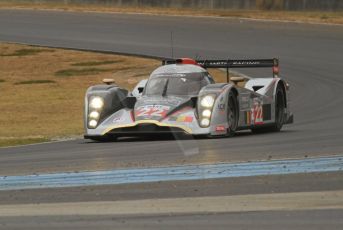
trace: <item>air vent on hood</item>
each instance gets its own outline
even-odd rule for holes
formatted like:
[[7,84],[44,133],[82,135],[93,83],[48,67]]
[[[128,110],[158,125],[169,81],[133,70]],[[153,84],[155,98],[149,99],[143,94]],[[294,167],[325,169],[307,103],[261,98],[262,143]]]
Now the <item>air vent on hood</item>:
[[252,87],[255,92],[264,87],[265,86],[252,86]]

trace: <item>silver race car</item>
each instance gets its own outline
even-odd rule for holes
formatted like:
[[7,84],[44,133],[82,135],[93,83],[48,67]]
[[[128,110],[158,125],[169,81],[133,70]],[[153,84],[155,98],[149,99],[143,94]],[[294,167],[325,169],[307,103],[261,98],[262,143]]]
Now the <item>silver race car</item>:
[[[282,79],[278,77],[279,69],[278,59],[238,60],[195,60],[184,58],[176,60],[163,60],[162,66],[153,71],[149,78],[138,83],[132,92],[115,85],[112,80],[104,80],[105,84],[92,86],[87,90],[85,98],[85,114],[84,118],[85,130],[85,138],[95,140],[104,140],[121,136],[133,136],[164,133],[183,133],[196,136],[201,135],[210,137],[221,136],[231,136],[240,130],[250,129],[254,132],[279,131],[284,124],[293,123],[293,116],[290,110],[289,85]],[[244,75],[229,78],[229,68],[253,68],[255,67],[269,67],[273,69],[273,77],[267,78],[251,78]],[[227,83],[216,83],[207,70],[209,68],[221,68],[226,69],[227,77]]]

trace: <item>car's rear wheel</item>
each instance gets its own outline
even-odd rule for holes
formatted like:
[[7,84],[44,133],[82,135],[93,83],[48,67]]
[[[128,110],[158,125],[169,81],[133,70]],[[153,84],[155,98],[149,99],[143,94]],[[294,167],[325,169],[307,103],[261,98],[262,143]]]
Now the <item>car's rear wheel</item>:
[[275,123],[271,125],[266,127],[262,127],[252,128],[252,132],[254,133],[273,132],[277,132],[281,130],[285,121],[284,119],[284,115],[286,107],[285,94],[283,89],[281,85],[278,85],[276,92],[275,103]]
[[275,117],[275,124],[273,127],[272,131],[280,131],[282,128],[285,121],[285,116],[284,116],[286,108],[286,102],[284,98],[285,98],[284,91],[281,87],[278,87],[277,92],[276,103],[275,108],[276,112]]
[[228,123],[228,127],[227,134],[228,136],[232,136],[234,135],[236,131],[238,126],[239,112],[237,96],[231,91],[229,94],[228,101],[227,119]]

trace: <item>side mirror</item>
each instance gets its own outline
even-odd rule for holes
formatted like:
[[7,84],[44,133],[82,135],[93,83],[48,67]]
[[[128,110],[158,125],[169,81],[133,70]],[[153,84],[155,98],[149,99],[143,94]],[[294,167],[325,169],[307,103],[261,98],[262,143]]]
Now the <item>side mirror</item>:
[[107,78],[109,79],[105,78],[107,79],[103,79],[103,83],[104,83],[108,85],[110,85],[115,84],[115,83],[114,79]]
[[142,96],[142,94],[147,83],[147,79],[143,79],[145,80],[141,80],[135,87],[132,92],[132,94],[134,97],[138,97]]

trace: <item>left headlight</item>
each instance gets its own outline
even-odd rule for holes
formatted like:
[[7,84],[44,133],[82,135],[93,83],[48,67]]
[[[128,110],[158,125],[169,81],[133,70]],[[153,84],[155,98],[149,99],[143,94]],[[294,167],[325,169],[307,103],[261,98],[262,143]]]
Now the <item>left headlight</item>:
[[209,127],[210,125],[212,113],[212,110],[215,103],[216,95],[214,94],[209,94],[207,95],[202,97],[200,100],[199,117],[200,115],[200,126],[204,128]]
[[203,107],[208,108],[212,108],[214,104],[215,100],[215,96],[213,95],[208,95],[204,97],[203,97],[200,102],[200,105]]
[[102,97],[96,96],[95,97],[91,97],[89,101],[88,114],[88,128],[93,129],[97,127],[100,117],[101,111],[104,105],[104,100]]

